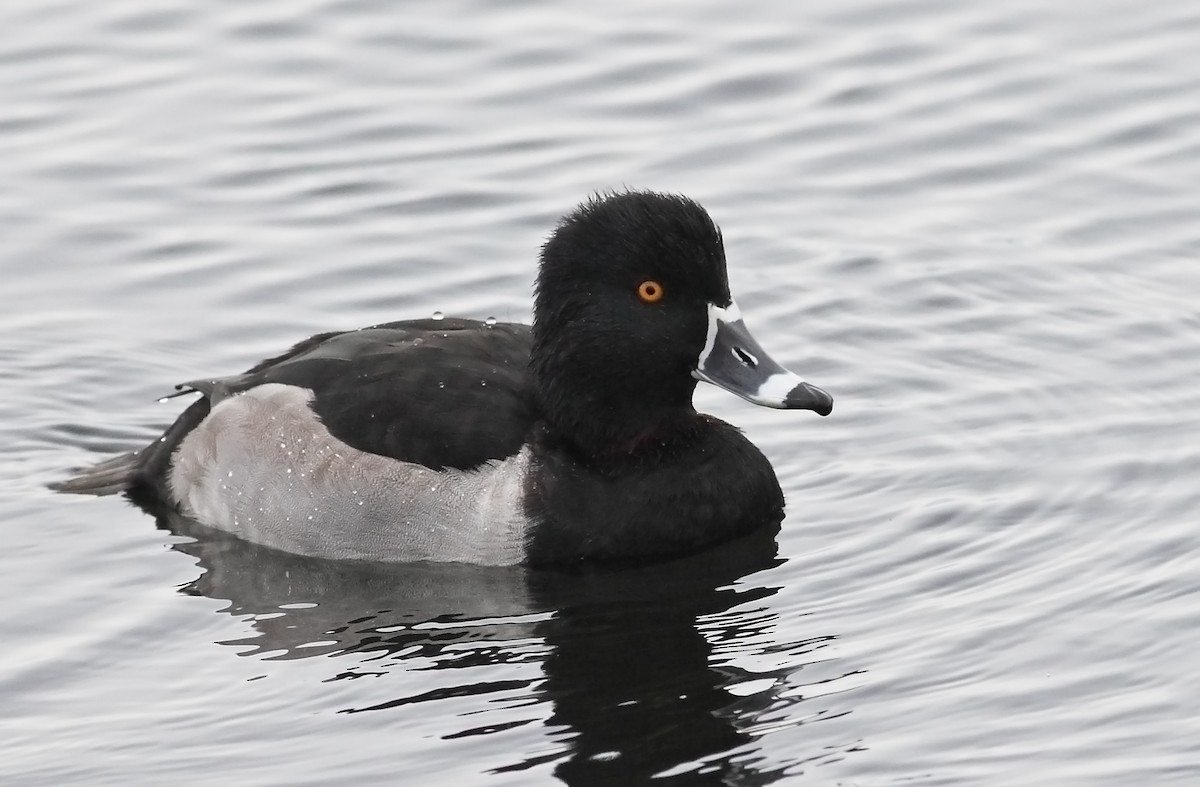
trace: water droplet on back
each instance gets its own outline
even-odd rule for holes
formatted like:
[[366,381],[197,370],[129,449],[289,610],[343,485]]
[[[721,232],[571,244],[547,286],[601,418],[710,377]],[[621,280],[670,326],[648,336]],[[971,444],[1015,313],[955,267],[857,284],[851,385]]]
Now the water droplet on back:
[[432,315],[432,320],[440,320],[444,319],[444,314],[440,311],[435,311]]
[[496,325],[498,320],[493,316],[488,316],[485,321],[485,325],[488,327],[492,327]]

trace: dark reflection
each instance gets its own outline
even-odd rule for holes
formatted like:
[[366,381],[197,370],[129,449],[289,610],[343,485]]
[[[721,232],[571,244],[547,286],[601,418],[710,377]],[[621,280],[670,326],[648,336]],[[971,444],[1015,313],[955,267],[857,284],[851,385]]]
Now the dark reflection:
[[[197,558],[205,572],[183,591],[229,601],[226,613],[253,616],[254,636],[230,643],[247,648],[242,653],[272,660],[356,654],[332,679],[351,679],[395,668],[396,660],[433,659],[436,669],[493,665],[510,661],[540,661],[544,680],[477,682],[342,710],[352,714],[452,696],[528,691],[534,700],[553,703],[552,735],[562,741],[563,751],[533,759],[519,759],[501,770],[522,770],[552,760],[561,780],[572,785],[641,783],[654,774],[680,768],[688,783],[762,784],[775,780],[777,764],[737,762],[728,754],[754,739],[745,730],[777,698],[770,692],[739,699],[725,689],[744,677],[728,666],[711,666],[712,641],[737,641],[738,614],[722,620],[720,613],[774,594],[776,588],[757,586],[729,587],[736,579],[778,563],[773,532],[766,532],[707,553],[647,567],[554,571],[438,564],[387,566],[318,561],[258,547],[176,517],[159,520],[162,527],[197,540],[174,547]],[[773,621],[773,616],[760,612],[750,625],[754,634]],[[531,638],[545,644],[539,649],[505,647]],[[501,724],[460,733],[486,734],[512,725]],[[700,615],[709,621],[708,637],[696,625]]]
[[[696,626],[698,616],[715,614],[774,593],[774,588],[752,586],[740,591],[727,586],[745,574],[775,565],[776,546],[772,532],[721,549],[666,564],[621,571],[596,570],[585,574],[536,576],[533,583],[536,599],[562,610],[562,615],[540,629],[553,648],[544,661],[545,691],[555,706],[552,722],[565,725],[577,733],[572,742],[573,755],[559,764],[555,773],[570,785],[638,784],[671,767],[728,752],[752,739],[736,727],[728,710],[735,700],[724,688],[731,678],[710,667],[711,644]],[[739,767],[726,761],[703,777],[693,772],[689,781],[729,783],[729,771]],[[737,782],[750,784],[767,782],[743,773]]]

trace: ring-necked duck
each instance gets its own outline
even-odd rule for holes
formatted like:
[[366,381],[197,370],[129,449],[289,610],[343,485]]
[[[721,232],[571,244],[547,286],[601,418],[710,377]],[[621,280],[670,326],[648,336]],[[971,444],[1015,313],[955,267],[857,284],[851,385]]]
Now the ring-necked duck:
[[780,522],[784,501],[775,473],[763,454],[734,427],[692,408],[696,380],[708,381],[763,406],[831,412],[832,398],[776,364],[751,337],[729,292],[722,235],[702,206],[681,196],[642,191],[594,197],[562,220],[542,249],[532,326],[449,318],[399,321],[360,330],[318,334],[236,376],[195,381],[177,387],[202,394],[157,441],[142,450],[104,462],[57,486],[64,491],[103,494],[122,491],[146,505],[169,505],[205,524],[270,547],[311,556],[379,561],[460,561],[485,564],[546,564],[590,560],[640,560],[695,551]]

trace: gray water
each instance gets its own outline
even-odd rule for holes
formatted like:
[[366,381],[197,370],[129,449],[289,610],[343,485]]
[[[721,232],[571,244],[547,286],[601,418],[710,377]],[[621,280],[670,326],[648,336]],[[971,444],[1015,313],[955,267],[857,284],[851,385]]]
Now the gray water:
[[[627,784],[649,779],[688,784],[1194,785],[1200,782],[1200,561],[1195,522],[1200,503],[1200,6],[1189,2],[658,3],[447,2],[416,5],[364,0],[17,2],[0,5],[0,462],[0,782],[7,784]],[[838,399],[833,417],[759,409],[707,387],[696,405],[742,427],[774,462],[790,504],[780,536],[645,570],[568,575],[448,566],[375,569],[287,558],[149,517],[119,500],[59,497],[44,486],[74,467],[151,440],[181,405],[155,403],[177,381],[237,371],[313,332],[433,313],[528,320],[536,250],[555,219],[593,190],[625,185],[683,192],[706,204],[725,232],[734,293],[763,347]]]

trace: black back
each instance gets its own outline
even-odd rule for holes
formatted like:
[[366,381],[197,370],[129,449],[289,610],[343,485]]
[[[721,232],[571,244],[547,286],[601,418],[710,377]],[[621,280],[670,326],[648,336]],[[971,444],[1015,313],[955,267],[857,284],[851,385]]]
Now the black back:
[[361,330],[320,334],[301,342],[282,355],[261,362],[242,375],[189,382],[180,388],[203,392],[206,397],[193,405],[168,432],[160,450],[146,452],[143,475],[153,476],[165,471],[160,461],[206,415],[211,404],[259,385],[277,383],[302,387],[313,391],[313,409],[333,436],[359,450],[438,469],[471,469],[486,461],[511,456],[519,450],[535,418],[528,388],[529,326],[509,323],[488,324],[466,319],[424,319],[388,323]]

